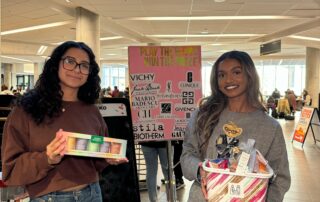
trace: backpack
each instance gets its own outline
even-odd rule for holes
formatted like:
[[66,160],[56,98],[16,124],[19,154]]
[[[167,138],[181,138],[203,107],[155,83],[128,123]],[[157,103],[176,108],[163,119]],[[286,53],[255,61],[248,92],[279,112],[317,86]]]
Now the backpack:
[[273,107],[271,115],[272,117],[277,119],[279,116],[279,114],[278,114],[276,109],[274,108]]
[[286,120],[294,120],[295,118],[295,116],[293,115],[285,115],[284,118]]
[[278,116],[280,118],[285,118],[285,113],[284,112],[280,112]]

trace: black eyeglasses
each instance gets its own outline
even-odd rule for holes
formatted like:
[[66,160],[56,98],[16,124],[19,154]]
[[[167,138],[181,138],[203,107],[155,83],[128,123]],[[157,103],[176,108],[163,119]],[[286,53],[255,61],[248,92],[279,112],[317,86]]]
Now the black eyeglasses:
[[81,73],[85,75],[88,75],[90,72],[90,64],[86,62],[79,63],[78,64],[74,58],[68,56],[64,58],[62,58],[63,63],[62,64],[64,65],[62,65],[64,69],[71,71],[78,67],[79,67]]

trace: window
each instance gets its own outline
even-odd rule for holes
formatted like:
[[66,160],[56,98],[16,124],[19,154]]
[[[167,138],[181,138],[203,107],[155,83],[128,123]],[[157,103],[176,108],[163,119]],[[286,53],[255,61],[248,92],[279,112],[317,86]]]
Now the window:
[[34,76],[32,75],[17,75],[16,78],[17,79],[16,90],[19,86],[22,90],[31,89],[35,86],[33,86],[34,80]]
[[104,88],[111,87],[112,90],[114,86],[118,86],[118,88],[120,91],[124,91],[125,87],[129,85],[127,84],[126,83],[126,72],[128,72],[127,67],[127,65],[117,64],[102,64],[102,73],[101,84],[101,88]]
[[[260,60],[254,61],[256,66],[257,71],[260,78],[260,90],[262,94],[266,96],[271,95],[276,87],[279,91],[283,97],[285,91],[288,89],[294,90],[296,95],[300,95],[303,90],[305,86],[305,59],[297,60],[289,59],[287,60]],[[118,86],[119,91],[123,91],[128,84],[127,77],[128,79],[128,69],[127,65],[119,64],[102,64],[102,70],[101,87],[104,88],[111,87],[112,90],[114,86]],[[201,75],[202,73],[202,90],[203,96],[208,96],[211,94],[210,79],[211,72],[213,63],[204,61],[202,63]]]

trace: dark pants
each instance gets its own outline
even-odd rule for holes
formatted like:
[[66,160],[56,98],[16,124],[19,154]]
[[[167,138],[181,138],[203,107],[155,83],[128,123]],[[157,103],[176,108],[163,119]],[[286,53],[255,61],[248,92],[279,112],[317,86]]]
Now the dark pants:
[[[174,153],[173,164],[175,165],[180,161],[180,157],[182,152],[182,146],[183,142],[182,140],[178,140],[173,143],[174,147]],[[174,168],[174,172],[176,180],[181,180],[183,175],[182,172],[181,166],[180,163]]]

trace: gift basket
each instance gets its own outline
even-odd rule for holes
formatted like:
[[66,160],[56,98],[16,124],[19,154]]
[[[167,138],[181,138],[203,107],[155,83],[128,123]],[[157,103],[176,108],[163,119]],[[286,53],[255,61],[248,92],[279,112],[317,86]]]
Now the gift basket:
[[216,144],[218,155],[216,159],[206,159],[200,166],[207,172],[206,179],[206,187],[209,202],[265,202],[269,181],[274,173],[268,162],[258,150],[254,148],[255,140],[250,139],[245,143],[241,143],[233,136],[223,134],[218,137]]
[[267,165],[267,173],[241,173],[231,172],[230,170],[226,169],[213,168],[208,166],[209,160],[205,160],[202,165],[203,169],[209,173],[206,178],[207,180],[207,184],[208,202],[230,202],[228,201],[236,202],[240,201],[251,202],[259,202],[265,201],[268,185],[269,178],[273,177],[273,171],[269,165]]

